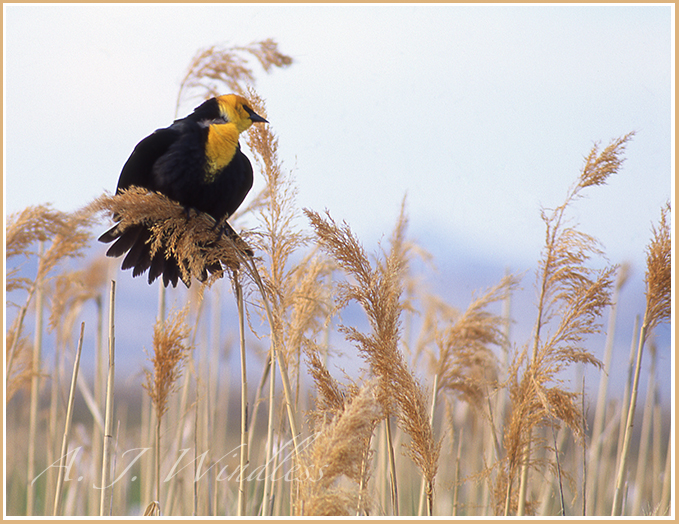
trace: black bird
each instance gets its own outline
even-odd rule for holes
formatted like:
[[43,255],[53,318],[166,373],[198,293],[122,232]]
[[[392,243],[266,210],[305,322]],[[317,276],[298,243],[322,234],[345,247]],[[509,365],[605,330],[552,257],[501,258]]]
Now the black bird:
[[[117,187],[117,193],[133,186],[137,186],[161,193],[185,207],[209,214],[217,221],[232,215],[243,201],[253,184],[253,172],[250,160],[241,152],[238,137],[255,122],[268,122],[253,111],[244,97],[232,93],[207,100],[186,117],[174,121],[170,127],[159,129],[138,143],[122,170]],[[115,225],[98,239],[106,243],[117,241],[107,250],[107,256],[118,257],[129,251],[122,264],[122,269],[132,268],[135,277],[149,269],[148,282],[152,282],[162,274],[165,287],[171,282],[175,288],[181,275],[176,259],[161,249],[151,256],[151,232],[144,224],[137,224],[126,229],[121,233]],[[197,277],[203,281],[206,277],[205,271]]]

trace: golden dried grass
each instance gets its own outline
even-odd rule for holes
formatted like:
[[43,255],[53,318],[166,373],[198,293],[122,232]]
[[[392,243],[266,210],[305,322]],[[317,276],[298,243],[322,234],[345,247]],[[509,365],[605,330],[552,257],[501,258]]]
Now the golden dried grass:
[[277,43],[271,38],[244,46],[209,46],[199,50],[192,59],[185,75],[181,82],[177,102],[177,109],[189,92],[193,91],[196,98],[210,98],[223,94],[225,86],[228,91],[244,95],[247,91],[247,86],[255,84],[256,78],[248,58],[253,56],[267,73],[274,67],[282,68],[290,65],[294,62],[291,57],[280,52]]
[[188,308],[184,309],[169,315],[167,319],[156,322],[153,331],[153,354],[150,359],[152,370],[145,370],[145,381],[142,385],[151,398],[158,421],[166,413],[170,394],[176,391],[178,387],[177,383],[182,373],[182,367],[192,348],[188,344],[190,329],[186,322]]
[[658,226],[652,226],[652,239],[647,249],[647,269],[645,274],[646,292],[646,322],[649,332],[655,328],[658,324],[669,321],[671,316],[671,275],[672,271],[671,254],[671,230],[669,220],[669,215],[671,211],[670,205],[668,202],[661,210],[661,216]]
[[390,241],[391,247],[384,260],[378,260],[373,269],[361,245],[347,224],[338,226],[327,212],[325,218],[313,211],[304,210],[315,232],[319,244],[356,283],[340,282],[338,302],[344,305],[353,300],[360,304],[367,316],[372,332],[365,334],[352,327],[344,326],[338,327],[347,339],[357,345],[360,354],[369,365],[371,374],[378,380],[378,398],[387,416],[395,413],[399,425],[411,438],[406,446],[410,457],[419,468],[425,480],[430,510],[433,504],[433,487],[438,465],[440,442],[434,438],[428,414],[426,396],[423,389],[408,366],[399,348],[400,332],[400,317],[403,307],[400,297],[402,292],[401,281],[402,273],[408,263],[407,246],[404,238],[407,221],[403,207]]
[[[574,363],[591,364],[601,368],[601,363],[585,346],[586,337],[601,331],[600,317],[609,304],[615,266],[595,271],[586,265],[593,256],[603,254],[596,239],[567,224],[566,212],[573,201],[582,196],[581,191],[589,186],[601,185],[621,167],[626,144],[633,137],[631,133],[613,141],[601,153],[595,144],[585,160],[585,164],[577,181],[569,190],[564,203],[550,212],[543,209],[541,215],[546,227],[545,243],[537,274],[538,306],[530,353],[528,344],[519,352],[510,368],[509,389],[511,410],[504,439],[505,455],[495,490],[496,511],[506,515],[514,511],[519,515],[525,514],[531,502],[527,500],[527,480],[529,470],[541,464],[532,457],[531,447],[536,444],[533,432],[538,426],[563,422],[579,437],[583,438],[582,417],[576,400],[577,394],[564,389],[556,377],[566,367]],[[514,478],[521,470],[519,492],[514,494],[512,487]]]
[[93,212],[110,214],[117,222],[112,231],[112,237],[117,238],[130,228],[141,227],[146,228],[152,233],[149,240],[152,258],[158,253],[163,253],[166,259],[173,259],[178,267],[181,279],[189,288],[192,276],[209,286],[224,275],[224,267],[237,272],[244,257],[252,256],[251,248],[236,234],[225,218],[217,222],[209,214],[186,208],[162,194],[137,187],[132,187],[113,196],[103,195],[91,203],[87,209]]
[[[24,385],[29,376],[26,366],[31,359],[25,354],[28,348],[23,337],[23,323],[30,304],[39,285],[43,291],[55,277],[54,272],[59,265],[70,259],[82,257],[84,249],[88,246],[92,238],[90,228],[95,219],[93,215],[86,210],[71,214],[53,210],[49,205],[29,207],[20,212],[8,216],[6,223],[6,261],[12,264],[6,276],[6,292],[25,291],[25,302],[22,306],[12,302],[7,305],[18,308],[18,312],[6,334],[7,382],[8,391],[13,394]],[[25,264],[15,259],[24,258],[26,262],[32,258],[37,258],[37,268],[34,277],[19,276]],[[61,296],[53,294],[53,301],[59,301]],[[12,369],[16,362],[20,369]]]
[[[377,398],[375,384],[368,382],[337,411],[334,417],[322,425],[313,437],[313,441],[304,457],[304,473],[301,480],[299,497],[296,503],[298,514],[306,516],[337,516],[368,513],[370,509],[369,500],[365,488],[367,483],[364,477],[369,469],[365,463],[368,459],[370,442],[376,425],[383,415],[381,405]],[[342,487],[339,482],[344,476],[353,482],[351,488]]]
[[[430,368],[434,376],[438,378],[438,389],[457,395],[477,409],[481,409],[491,388],[499,387],[499,379],[498,364],[493,347],[505,347],[508,343],[504,330],[504,319],[499,315],[490,312],[488,308],[494,303],[505,300],[518,285],[519,281],[517,277],[511,275],[505,277],[498,283],[473,300],[463,313],[456,314],[438,300],[435,304],[437,309],[429,310],[433,320],[425,321],[424,328],[432,330],[431,336],[437,348],[439,354],[430,353]],[[440,321],[435,313],[440,307],[447,311],[443,327],[439,326]]]

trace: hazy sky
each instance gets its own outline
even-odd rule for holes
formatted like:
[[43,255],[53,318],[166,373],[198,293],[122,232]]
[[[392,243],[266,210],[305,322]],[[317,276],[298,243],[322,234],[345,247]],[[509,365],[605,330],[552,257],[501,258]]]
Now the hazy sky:
[[[672,180],[673,7],[663,6],[287,5],[152,5],[5,5],[5,212],[47,202],[66,212],[84,205],[105,191],[114,191],[121,168],[136,143],[155,129],[172,123],[180,80],[197,49],[214,44],[244,44],[271,37],[296,61],[290,68],[267,75],[256,66],[258,92],[266,100],[269,121],[280,142],[280,156],[297,179],[299,206],[331,211],[336,220],[346,220],[368,245],[391,231],[402,197],[407,193],[411,233],[454,250],[505,260],[508,265],[535,263],[545,236],[539,208],[560,205],[594,142],[606,143],[633,130],[638,133],[629,145],[623,170],[605,187],[592,187],[571,213],[584,231],[601,239],[612,262],[631,261],[642,271],[644,250],[663,203],[670,197]],[[181,117],[198,103],[184,104]]]

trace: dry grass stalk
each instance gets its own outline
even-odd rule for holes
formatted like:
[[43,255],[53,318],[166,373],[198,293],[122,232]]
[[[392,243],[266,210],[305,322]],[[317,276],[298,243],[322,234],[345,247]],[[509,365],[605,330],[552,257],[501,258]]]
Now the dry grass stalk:
[[[28,490],[26,507],[27,515],[34,515],[34,505],[36,493],[33,484],[35,469],[35,453],[37,442],[38,410],[40,399],[40,388],[42,351],[44,307],[43,308],[44,291],[42,277],[37,277],[35,283],[35,321],[34,336],[31,362],[32,366],[31,373],[28,439],[29,437],[27,473],[32,486]],[[43,243],[40,242],[40,252],[41,258],[43,253]],[[13,357],[13,350],[10,354],[9,366]],[[27,309],[31,293],[29,292],[29,298],[26,304]]]
[[374,270],[365,253],[347,224],[339,227],[329,215],[324,219],[316,212],[305,210],[315,232],[320,245],[356,283],[340,283],[339,303],[344,305],[353,300],[361,305],[367,316],[373,332],[368,336],[351,327],[339,326],[346,338],[356,344],[361,355],[369,364],[371,373],[378,379],[378,398],[387,416],[392,412],[398,416],[399,426],[412,438],[408,444],[408,453],[423,474],[427,487],[428,506],[430,513],[433,508],[433,494],[434,478],[437,472],[440,443],[434,439],[423,389],[409,369],[398,347],[400,336],[400,315],[403,308],[400,298],[402,272],[407,264],[407,246],[404,236],[407,222],[403,208],[391,239],[391,248],[384,261],[378,261]]
[[[300,433],[298,428],[295,404],[289,379],[289,375],[287,365],[285,359],[280,351],[275,351],[276,361],[279,367],[285,396],[285,400],[295,453],[295,457],[299,459],[300,451],[299,439]],[[255,264],[249,259],[244,266],[260,292],[264,308],[269,325],[272,339],[272,344],[274,348],[281,347],[282,343],[278,337],[278,333],[274,328],[275,324],[271,306],[268,298],[270,294],[262,280]]]
[[147,391],[154,407],[156,423],[156,440],[155,445],[156,467],[156,500],[160,502],[160,429],[163,416],[167,411],[170,395],[178,389],[177,383],[182,373],[183,364],[189,355],[190,349],[187,342],[191,330],[186,323],[188,308],[187,307],[174,314],[169,315],[165,321],[159,320],[154,327],[153,343],[154,353],[151,359],[153,371],[145,370],[145,381],[143,386]]
[[[542,218],[546,226],[546,238],[537,278],[538,299],[537,318],[533,335],[531,357],[525,347],[512,366],[513,374],[510,378],[510,395],[512,404],[509,427],[505,435],[506,468],[501,474],[510,476],[500,483],[508,489],[504,495],[496,491],[496,501],[504,501],[504,513],[508,514],[514,505],[511,490],[513,477],[521,470],[519,491],[515,507],[518,515],[524,515],[527,509],[528,470],[536,464],[531,459],[532,435],[534,428],[552,418],[566,423],[576,435],[582,436],[581,418],[574,394],[556,386],[548,386],[562,369],[574,363],[592,364],[600,368],[601,364],[583,345],[588,335],[600,332],[599,320],[605,307],[610,304],[610,289],[615,268],[609,267],[598,271],[588,268],[585,264],[592,256],[602,254],[596,239],[568,226],[565,213],[572,202],[582,196],[581,191],[586,187],[604,184],[609,176],[620,168],[626,144],[634,134],[631,133],[614,141],[600,153],[596,144],[585,160],[585,165],[576,184],[569,189],[565,202],[550,213],[542,210]],[[525,370],[519,379],[520,362],[525,362]],[[545,335],[544,330],[551,325],[557,326]]]
[[246,46],[234,46],[230,47],[216,46],[210,46],[199,50],[192,60],[187,71],[180,85],[177,102],[177,110],[188,91],[195,91],[196,98],[209,98],[223,94],[225,86],[231,92],[244,95],[247,91],[246,86],[255,84],[255,77],[247,57],[249,55],[257,59],[267,73],[274,67],[285,67],[292,64],[293,59],[279,51],[277,43],[272,39],[268,39],[258,42],[254,42]]
[[647,489],[653,487],[655,483],[646,483],[645,479],[649,477],[654,479],[659,477],[659,472],[654,470],[654,464],[650,463],[649,456],[652,452],[651,445],[651,432],[653,428],[653,413],[658,392],[656,384],[657,348],[651,340],[648,347],[650,353],[651,361],[648,371],[648,379],[646,391],[646,397],[643,407],[641,426],[641,432],[638,445],[636,469],[636,473],[632,484],[638,487],[631,498],[631,515],[642,515],[641,501],[654,501],[658,498],[653,496],[652,489]]
[[105,419],[104,439],[102,453],[101,488],[99,512],[99,516],[110,516],[112,506],[111,501],[112,487],[109,481],[111,474],[111,468],[113,421],[114,389],[115,371],[115,301],[116,281],[111,281],[109,304],[108,345],[108,362],[106,388]]
[[652,226],[653,236],[647,250],[647,268],[645,277],[646,287],[646,307],[638,341],[634,376],[630,401],[625,427],[624,437],[616,477],[615,492],[611,516],[618,516],[622,514],[623,502],[623,489],[627,472],[627,466],[638,393],[642,358],[644,346],[654,328],[661,323],[669,321],[671,313],[671,233],[668,218],[670,207],[668,203],[661,211],[661,218],[658,227]]
[[362,480],[366,470],[365,461],[374,428],[383,415],[381,405],[378,401],[374,383],[368,383],[359,390],[355,396],[347,401],[343,409],[320,429],[304,457],[304,475],[300,484],[300,492],[296,510],[299,515],[327,516],[348,515],[355,514],[361,500],[359,511],[369,512],[365,490],[343,488],[337,484],[343,476],[353,481],[355,487],[366,486]]
[[483,409],[490,388],[498,387],[498,378],[497,361],[492,346],[504,347],[507,342],[504,331],[504,320],[501,316],[489,312],[487,308],[496,302],[503,301],[518,285],[518,278],[514,276],[506,276],[501,281],[474,300],[462,314],[447,318],[448,325],[441,328],[434,320],[430,324],[438,351],[438,355],[431,354],[431,367],[438,380],[438,389],[457,395],[477,409]]
[[74,405],[76,384],[78,375],[81,352],[83,343],[84,329],[84,321],[81,325],[80,335],[74,361],[72,377],[68,399],[65,426],[62,439],[60,466],[57,481],[53,511],[53,516],[59,516],[61,512],[62,496],[61,498],[64,476],[64,472],[62,469],[68,453],[68,444]]
[[209,214],[187,209],[182,205],[159,193],[150,192],[143,188],[132,187],[114,196],[102,195],[86,208],[94,212],[109,212],[117,222],[117,230],[121,232],[130,227],[142,224],[151,231],[151,257],[160,249],[176,260],[180,271],[180,278],[189,288],[192,276],[209,285],[223,276],[223,266],[234,271],[239,268],[241,259],[245,256],[251,256],[252,252],[247,244],[238,236],[225,219],[216,222]]
[[671,511],[671,488],[673,483],[672,480],[672,448],[673,440],[670,436],[668,440],[668,444],[666,452],[666,458],[663,476],[662,493],[661,500],[658,507],[657,515],[665,516],[669,516]]
[[[598,464],[603,445],[601,437],[603,431],[606,409],[609,373],[611,368],[613,345],[617,315],[617,305],[619,301],[620,293],[629,276],[629,264],[623,264],[618,270],[610,308],[603,362],[603,372],[600,379],[591,440],[591,445],[588,455],[588,460],[593,464]],[[598,472],[597,468],[591,468],[589,475],[593,477],[589,482],[587,478],[582,478],[589,486],[588,490],[583,490],[583,516],[586,515],[586,500],[589,496],[592,500],[597,500],[598,478]]]
[[[265,185],[260,195],[256,197],[257,207],[250,207],[249,211],[256,211],[263,230],[252,236],[252,243],[264,257],[258,269],[269,293],[275,328],[284,344],[279,349],[283,351],[286,361],[293,371],[298,369],[302,338],[305,331],[316,327],[316,317],[322,314],[322,300],[317,282],[327,273],[321,260],[308,256],[293,266],[291,259],[295,252],[307,242],[305,236],[294,229],[294,223],[300,213],[296,205],[296,191],[291,174],[284,171],[278,156],[278,140],[269,126],[254,126],[248,131],[247,142],[259,171],[264,178]],[[248,99],[258,114],[266,115],[264,103],[254,90],[250,89]]]
[[[318,333],[328,314],[329,295],[323,282],[330,274],[330,267],[326,259],[311,254],[295,264],[290,263],[295,253],[307,240],[304,235],[295,230],[294,223],[299,213],[295,200],[296,193],[291,174],[285,172],[278,157],[278,141],[269,126],[249,129],[247,141],[255,162],[265,181],[265,185],[261,193],[244,212],[256,212],[262,226],[261,231],[251,235],[252,243],[262,254],[262,260],[252,278],[262,275],[264,311],[270,316],[273,342],[278,340],[280,344],[272,343],[269,361],[273,362],[282,358],[285,362],[280,368],[282,374],[286,376],[289,368],[296,378],[295,404],[299,399],[300,375],[299,371],[302,342],[306,335]],[[247,96],[253,107],[260,114],[266,116],[264,101],[251,88]],[[270,483],[265,481],[263,510],[267,512]],[[274,406],[274,398],[269,398],[270,419]],[[273,375],[270,376],[271,384],[270,393],[273,394]],[[269,433],[267,441],[272,445],[274,440]],[[289,379],[283,376],[284,387]],[[270,423],[269,432],[273,429]]]
[[[99,299],[106,276],[106,261],[102,258],[98,258],[84,270],[64,271],[52,278],[50,284],[45,291],[45,295],[51,301],[48,331],[55,331],[55,345],[54,364],[50,366],[51,386],[49,416],[49,441],[58,442],[60,429],[59,414],[62,384],[65,373],[66,354],[72,343],[72,334],[77,320],[86,303],[92,299]],[[56,454],[59,450],[53,446],[47,446],[47,458],[50,464],[54,462]],[[47,492],[55,491],[58,476],[51,475],[48,480]]]
[[[295,203],[296,191],[290,174],[284,172],[278,156],[278,139],[268,126],[258,129],[253,126],[249,131],[247,141],[255,162],[265,181],[265,185],[260,195],[255,198],[256,205],[248,207],[244,212],[256,211],[263,227],[261,232],[252,236],[254,244],[264,256],[258,268],[254,262],[247,264],[246,269],[260,289],[265,313],[270,323],[271,337],[269,360],[273,369],[273,363],[279,360],[279,368],[282,375],[293,439],[297,443],[297,430],[293,415],[296,410],[290,385],[289,369],[296,374],[299,385],[299,357],[302,335],[313,322],[318,310],[305,310],[306,316],[294,313],[299,311],[299,294],[309,291],[309,285],[302,291],[296,286],[302,273],[290,263],[290,258],[304,242],[304,237],[293,229],[293,223],[298,213]],[[274,375],[270,374],[269,422],[267,441],[267,468],[270,469],[273,441]],[[252,88],[247,95],[252,107],[266,117],[265,103]],[[262,511],[267,514],[269,506],[271,484],[266,470],[263,496]]]
[[233,282],[237,305],[239,321],[239,341],[241,372],[241,429],[240,452],[240,468],[238,498],[238,507],[237,512],[238,516],[243,516],[246,512],[246,506],[245,487],[246,477],[245,472],[249,461],[248,416],[248,396],[245,337],[245,318],[243,292],[241,284],[238,278],[234,278]]
[[[497,302],[506,300],[519,283],[519,278],[508,274],[497,284],[473,300],[465,312],[460,313],[436,297],[429,296],[426,301],[428,305],[423,323],[418,345],[436,346],[439,354],[429,351],[430,365],[434,379],[430,420],[432,426],[440,392],[459,397],[480,412],[485,414],[485,407],[489,406],[487,416],[491,424],[497,454],[499,457],[499,444],[492,419],[490,408],[490,392],[499,387],[497,359],[493,350],[493,346],[504,348],[508,343],[505,334],[505,318],[488,311],[488,307]],[[421,489],[420,515],[423,507],[425,488],[424,483]]]

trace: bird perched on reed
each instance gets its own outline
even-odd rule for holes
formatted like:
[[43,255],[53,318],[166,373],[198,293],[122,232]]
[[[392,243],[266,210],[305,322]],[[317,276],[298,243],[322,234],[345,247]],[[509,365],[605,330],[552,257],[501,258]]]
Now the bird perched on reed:
[[[189,215],[191,209],[208,214],[224,227],[224,234],[236,235],[224,220],[232,215],[243,201],[253,184],[253,171],[250,161],[241,151],[238,139],[254,122],[268,122],[253,111],[244,97],[233,94],[208,99],[186,117],[176,120],[168,127],[157,130],[137,144],[122,170],[117,187],[117,194],[135,186],[160,193],[181,204]],[[128,253],[122,264],[122,269],[133,269],[133,276],[137,276],[149,270],[148,278],[149,284],[162,275],[165,287],[171,282],[175,287],[180,278],[189,286],[191,281],[180,271],[177,259],[170,250],[158,245],[152,248],[153,240],[150,225],[143,221],[122,229],[119,222],[98,239],[105,243],[115,242],[107,251],[107,256],[116,257]],[[195,274],[199,280],[204,281],[208,271],[213,272],[222,268],[217,262]]]

